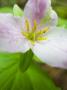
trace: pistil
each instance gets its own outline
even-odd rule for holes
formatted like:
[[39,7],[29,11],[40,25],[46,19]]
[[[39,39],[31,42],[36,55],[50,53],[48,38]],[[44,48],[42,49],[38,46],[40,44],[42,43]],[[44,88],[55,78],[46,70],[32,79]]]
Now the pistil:
[[34,20],[34,24],[33,27],[29,27],[31,26],[29,21],[26,19],[25,24],[27,32],[22,32],[23,35],[29,40],[34,43],[36,41],[47,40],[47,37],[43,37],[43,33],[44,35],[48,30],[50,28],[47,27],[43,29],[39,30],[37,30],[37,24],[36,20]]

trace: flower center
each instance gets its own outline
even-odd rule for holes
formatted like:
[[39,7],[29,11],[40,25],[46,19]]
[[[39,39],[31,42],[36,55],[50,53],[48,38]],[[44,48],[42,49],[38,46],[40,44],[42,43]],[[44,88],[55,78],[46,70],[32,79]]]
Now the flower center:
[[27,18],[25,21],[26,32],[22,32],[23,35],[29,40],[33,43],[35,43],[35,41],[47,40],[47,38],[42,35],[48,31],[48,27],[46,27],[40,30],[38,30],[38,26],[36,20],[34,20],[34,24],[32,28],[31,25],[29,21],[28,20]]

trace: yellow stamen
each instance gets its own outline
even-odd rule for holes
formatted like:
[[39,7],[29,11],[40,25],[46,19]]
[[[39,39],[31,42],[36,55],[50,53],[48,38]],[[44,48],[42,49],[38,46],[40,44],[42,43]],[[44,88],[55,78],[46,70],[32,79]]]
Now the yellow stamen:
[[29,39],[35,41],[36,35],[35,37],[35,33],[29,33]]
[[50,28],[47,27],[40,30],[36,30],[38,29],[37,26],[38,26],[36,20],[34,20],[34,24],[32,28],[31,25],[28,19],[25,20],[25,24],[27,31],[25,32],[20,32],[29,40],[31,40],[29,41],[33,44],[37,41],[47,40],[48,38],[47,37],[43,37],[43,33],[44,35],[48,30]]
[[30,24],[27,18],[25,21],[25,25],[28,32],[30,28]]
[[33,35],[33,39],[35,42],[35,37],[36,37],[34,32]]
[[34,46],[35,42],[35,41],[30,40],[30,41]]
[[26,37],[28,37],[29,34],[25,32],[22,32],[22,34]]
[[37,27],[37,23],[35,19],[34,21],[34,25],[32,29],[33,32],[36,31]]
[[43,40],[48,40],[48,38],[46,37],[39,37],[36,39],[40,41]]
[[46,33],[48,31],[48,27],[44,28],[44,29],[37,32],[36,34],[39,35]]

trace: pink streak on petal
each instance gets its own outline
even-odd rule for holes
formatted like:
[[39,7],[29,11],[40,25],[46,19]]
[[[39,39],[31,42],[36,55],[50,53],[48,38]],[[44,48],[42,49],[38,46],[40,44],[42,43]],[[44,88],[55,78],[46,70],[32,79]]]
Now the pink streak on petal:
[[27,4],[26,3],[25,11],[24,9],[26,17],[28,17],[31,21],[31,23],[34,19],[35,20],[39,23],[40,21],[44,16],[44,15],[49,7],[50,7],[50,3],[49,0],[45,1],[47,0],[29,0]]
[[47,2],[44,0],[40,1],[42,0],[40,0],[36,2],[35,1],[36,9],[34,16],[34,20],[35,19],[38,21],[44,17],[44,13],[46,9],[47,5],[46,6]]
[[20,23],[17,17],[14,17],[10,15],[0,14],[0,19],[1,17],[0,22],[0,52],[24,52],[29,49],[28,43],[26,39],[25,40],[22,34],[21,33],[21,29],[20,31],[21,27],[19,26],[23,23],[21,21]]

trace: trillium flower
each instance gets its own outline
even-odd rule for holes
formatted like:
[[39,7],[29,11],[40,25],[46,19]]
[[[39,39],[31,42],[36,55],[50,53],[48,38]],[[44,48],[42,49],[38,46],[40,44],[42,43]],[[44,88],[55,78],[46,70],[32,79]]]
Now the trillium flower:
[[[55,20],[56,16],[52,18],[50,18],[50,21],[48,20],[48,22],[41,24],[41,22],[40,22],[43,18],[45,18],[46,16],[44,17],[45,14],[46,14],[46,11],[47,11],[48,7],[50,8],[51,7],[50,4],[47,1],[50,1],[48,0],[46,1],[46,0],[43,0],[43,2],[45,2],[45,3],[42,3],[41,0],[36,0],[37,1],[41,4],[40,6],[41,9],[41,6],[43,4],[46,6],[42,8],[45,11],[45,14],[43,16],[41,16],[41,18],[37,18],[36,17],[34,18],[33,14],[35,14],[35,12],[32,10],[33,9],[33,6],[32,6],[33,5],[32,3],[31,0],[29,0],[29,2],[27,3],[27,6],[25,7],[26,10],[25,11],[26,12],[27,11],[27,13],[25,13],[25,17],[16,17],[16,16],[14,16],[12,14],[0,14],[0,52],[9,52],[9,53],[16,53],[16,52],[21,52],[24,53],[27,52],[30,48],[35,55],[44,62],[47,63],[47,64],[55,67],[67,68],[67,31],[62,28],[59,28],[55,26],[57,24],[55,23],[57,21]],[[29,8],[26,8],[26,7],[30,5],[30,7]],[[54,23],[53,23],[53,18],[54,18],[55,21],[54,21]],[[28,11],[30,11],[31,12],[31,14],[29,14],[29,12]],[[53,16],[56,15],[56,13],[53,14]],[[38,7],[35,7],[36,10]],[[27,13],[29,14],[27,17]],[[53,23],[53,27],[51,23]],[[33,0],[33,3],[35,0]],[[34,3],[34,6],[36,3]],[[48,15],[51,16],[51,14]],[[29,16],[32,15],[32,17]],[[40,13],[38,15],[40,15]],[[28,11],[27,10],[28,9]],[[46,23],[48,23],[46,24]],[[38,3],[37,4],[38,4]],[[47,3],[48,3],[48,4]],[[49,6],[50,6],[50,7]],[[46,9],[45,9],[46,8]],[[29,10],[30,9],[30,10]],[[33,12],[32,12],[33,11]],[[40,16],[39,16],[40,17]],[[34,18],[34,19],[33,18]],[[55,25],[54,24],[55,24]]]

